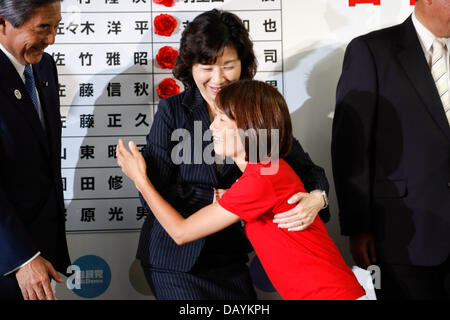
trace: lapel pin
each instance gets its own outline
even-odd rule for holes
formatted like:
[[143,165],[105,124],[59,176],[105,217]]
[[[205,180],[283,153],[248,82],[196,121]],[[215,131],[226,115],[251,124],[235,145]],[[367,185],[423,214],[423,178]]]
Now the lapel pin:
[[44,87],[48,87],[49,83],[48,85],[48,81],[42,81],[42,83]]
[[17,89],[14,91],[15,97],[19,100],[21,100],[22,96],[21,92]]

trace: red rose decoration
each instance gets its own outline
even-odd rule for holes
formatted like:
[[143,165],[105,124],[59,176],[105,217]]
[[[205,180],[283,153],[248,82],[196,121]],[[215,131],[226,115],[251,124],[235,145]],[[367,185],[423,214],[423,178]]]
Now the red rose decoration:
[[157,16],[156,16],[154,20],[154,25],[155,33],[159,35],[166,36],[170,36],[178,25],[178,23],[176,19],[170,15],[166,14],[161,14]]
[[161,99],[169,97],[177,94],[180,93],[180,88],[177,84],[174,79],[170,78],[165,78],[158,86],[156,90],[158,95]]
[[158,52],[156,56],[156,60],[158,65],[162,68],[165,69],[173,69],[175,64],[176,59],[178,55],[178,51],[174,49],[170,46],[163,46]]
[[157,4],[163,5],[167,7],[169,7],[173,6],[174,2],[174,0],[153,0],[154,3]]

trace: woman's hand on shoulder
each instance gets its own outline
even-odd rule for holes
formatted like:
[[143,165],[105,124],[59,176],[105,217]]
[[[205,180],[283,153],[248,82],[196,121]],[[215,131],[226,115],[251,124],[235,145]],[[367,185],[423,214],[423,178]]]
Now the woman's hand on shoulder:
[[288,201],[289,204],[298,203],[295,207],[288,211],[281,213],[275,215],[273,222],[277,224],[279,228],[286,228],[290,231],[302,231],[309,227],[314,221],[318,213],[325,206],[323,197],[320,192],[312,191],[314,192],[306,193],[300,192],[292,196]]

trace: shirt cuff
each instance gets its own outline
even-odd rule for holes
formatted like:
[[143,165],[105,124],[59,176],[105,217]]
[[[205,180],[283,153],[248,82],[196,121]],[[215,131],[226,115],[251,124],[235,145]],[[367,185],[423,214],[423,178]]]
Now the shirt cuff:
[[36,258],[40,255],[40,252],[37,252],[34,256],[20,266],[11,271],[8,272],[3,275],[3,276],[7,276],[12,273],[13,273],[26,265]]

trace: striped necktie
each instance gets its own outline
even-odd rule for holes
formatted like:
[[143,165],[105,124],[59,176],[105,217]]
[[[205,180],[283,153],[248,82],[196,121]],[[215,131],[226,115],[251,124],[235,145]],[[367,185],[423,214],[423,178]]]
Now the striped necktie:
[[446,56],[448,53],[445,42],[444,43],[443,39],[436,38],[433,43],[432,47],[433,47],[432,59],[431,72],[434,80],[441,100],[444,108],[445,113],[450,125],[450,101],[449,84],[448,86],[449,78],[448,73],[446,65]]
[[39,110],[37,98],[35,85],[35,81],[32,70],[30,66],[31,65],[26,65],[25,68],[24,72],[25,80],[25,86],[30,97],[34,105],[36,111],[39,117]]

